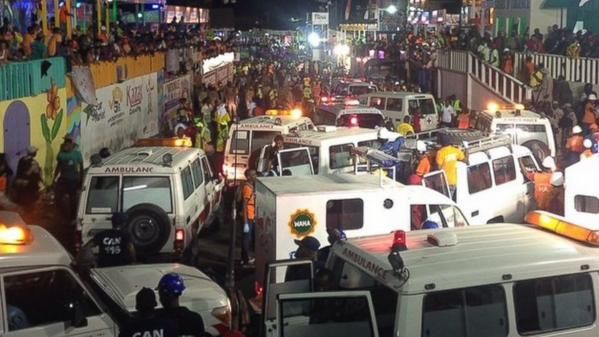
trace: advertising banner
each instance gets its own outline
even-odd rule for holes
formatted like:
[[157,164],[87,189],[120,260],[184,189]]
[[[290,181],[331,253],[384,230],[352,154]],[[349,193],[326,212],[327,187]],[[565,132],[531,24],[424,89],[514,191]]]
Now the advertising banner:
[[187,100],[187,104],[192,105],[190,100],[192,87],[191,75],[187,74],[165,83],[162,87],[162,95],[163,112],[161,120],[163,124],[163,130],[167,125],[169,129],[171,129],[173,120],[175,117],[177,111],[181,105],[181,98],[185,98]]
[[315,25],[328,25],[329,23],[329,13],[325,12],[313,12],[312,15],[312,24]]
[[81,148],[86,167],[88,165],[90,156],[106,146],[113,153],[130,146],[138,139],[154,136],[159,132],[158,125],[159,117],[158,96],[157,73],[139,77],[117,84],[102,88],[96,91],[97,105],[89,105],[82,102],[81,129]]

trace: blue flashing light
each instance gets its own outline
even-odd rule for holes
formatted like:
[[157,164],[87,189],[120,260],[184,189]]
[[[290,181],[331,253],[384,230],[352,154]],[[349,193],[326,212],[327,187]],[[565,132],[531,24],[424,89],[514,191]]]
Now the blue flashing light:
[[152,9],[159,9],[160,6],[157,4],[152,4]]

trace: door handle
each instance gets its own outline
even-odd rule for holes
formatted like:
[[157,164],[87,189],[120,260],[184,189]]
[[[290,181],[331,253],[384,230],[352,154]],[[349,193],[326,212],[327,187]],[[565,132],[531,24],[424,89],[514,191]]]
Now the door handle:
[[480,215],[479,214],[479,210],[475,210],[477,211],[473,211],[471,214],[472,217]]

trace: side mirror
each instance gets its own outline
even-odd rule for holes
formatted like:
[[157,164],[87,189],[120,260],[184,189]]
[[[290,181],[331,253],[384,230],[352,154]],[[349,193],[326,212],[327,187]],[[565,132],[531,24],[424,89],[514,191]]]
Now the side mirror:
[[79,328],[86,327],[88,324],[87,318],[84,314],[79,301],[75,300],[66,304],[67,308],[66,308],[70,315],[69,321],[65,322],[66,328],[72,327],[73,328]]

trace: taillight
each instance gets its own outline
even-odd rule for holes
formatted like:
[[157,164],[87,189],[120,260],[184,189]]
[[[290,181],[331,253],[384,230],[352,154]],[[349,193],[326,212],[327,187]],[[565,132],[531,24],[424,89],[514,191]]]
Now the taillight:
[[405,231],[399,230],[394,232],[394,236],[392,245],[391,250],[397,250],[395,249],[402,250],[406,250],[407,248],[406,235]]
[[255,284],[255,291],[256,297],[262,297],[264,288],[260,282],[256,281]]
[[356,116],[352,116],[350,119],[350,126],[358,126],[358,118]]
[[185,239],[185,233],[184,229],[176,229],[175,234],[174,248],[176,253],[180,253],[183,251]]
[[323,102],[328,102],[329,98],[328,100],[328,97],[324,96],[326,97],[322,97],[321,100]]

